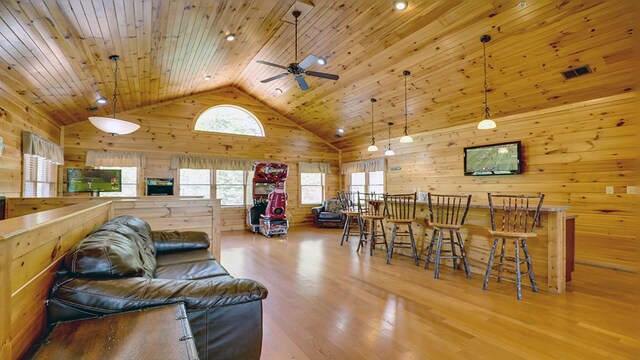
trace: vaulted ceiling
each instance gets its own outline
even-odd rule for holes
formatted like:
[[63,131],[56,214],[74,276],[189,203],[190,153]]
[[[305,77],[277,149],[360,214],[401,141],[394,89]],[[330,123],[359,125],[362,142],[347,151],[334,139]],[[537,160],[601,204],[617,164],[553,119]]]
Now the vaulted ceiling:
[[[26,97],[62,125],[86,120],[87,116],[109,114],[112,103],[90,110],[99,96],[111,98],[114,85],[113,63],[107,58],[114,53],[120,56],[118,80],[118,112],[225,86],[237,86],[341,149],[369,142],[372,97],[378,98],[373,115],[378,139],[386,139],[386,121],[394,121],[393,138],[401,135],[404,118],[404,70],[408,70],[408,116],[410,132],[420,132],[479,121],[483,108],[483,71],[481,35],[488,34],[493,38],[487,45],[488,62],[489,104],[493,118],[634,90],[633,1],[619,0],[552,1],[527,0],[524,7],[519,0],[474,1],[466,0],[410,0],[406,11],[394,10],[392,0],[367,0],[353,1],[309,0],[315,5],[300,18],[298,58],[311,54],[328,58],[327,66],[313,65],[310,70],[339,74],[339,81],[306,77],[311,89],[301,92],[291,75],[264,85],[259,81],[282,72],[276,68],[255,63],[257,59],[285,65],[294,60],[294,25],[283,21],[294,7],[308,8],[292,0],[91,0],[0,0],[0,85]],[[587,64],[594,73],[565,81],[560,72]],[[347,130],[341,138],[334,137],[339,126]],[[230,43],[223,38],[232,32],[237,40]]]

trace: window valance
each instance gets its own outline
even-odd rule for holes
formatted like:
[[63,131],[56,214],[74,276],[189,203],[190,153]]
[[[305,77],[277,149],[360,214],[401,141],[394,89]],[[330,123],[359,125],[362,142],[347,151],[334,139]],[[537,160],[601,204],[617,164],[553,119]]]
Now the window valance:
[[300,173],[320,173],[331,174],[331,168],[329,163],[317,162],[299,162],[298,164]]
[[187,155],[175,155],[171,157],[170,169],[177,169],[183,168],[194,169],[208,169],[231,170],[238,170],[251,171],[256,160],[242,159],[217,158],[213,157],[206,157]]
[[378,158],[378,159],[366,160],[354,162],[343,163],[341,169],[341,174],[347,174],[359,172],[364,172],[385,171],[385,158]]
[[135,167],[144,168],[146,158],[143,153],[133,152],[124,152],[102,151],[87,151],[85,166],[110,166]]
[[62,147],[31,132],[23,131],[22,134],[22,146],[23,154],[33,155],[45,158],[59,165],[64,165],[64,156]]

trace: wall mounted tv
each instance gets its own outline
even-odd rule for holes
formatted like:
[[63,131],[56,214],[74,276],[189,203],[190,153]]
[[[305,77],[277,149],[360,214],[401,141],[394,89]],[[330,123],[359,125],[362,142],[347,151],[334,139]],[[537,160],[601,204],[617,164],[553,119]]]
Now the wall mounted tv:
[[520,174],[522,170],[521,141],[512,142],[479,146],[464,148],[464,174],[472,176],[495,175],[501,175]]
[[79,168],[67,168],[67,192],[71,193],[78,192],[117,192],[122,191],[121,174],[121,170],[115,169],[101,169]]

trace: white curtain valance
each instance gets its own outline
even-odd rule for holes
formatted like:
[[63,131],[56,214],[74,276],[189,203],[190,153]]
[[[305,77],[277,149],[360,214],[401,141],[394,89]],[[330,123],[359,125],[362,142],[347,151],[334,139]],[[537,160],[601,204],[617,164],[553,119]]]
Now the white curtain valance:
[[321,173],[330,174],[331,172],[330,164],[321,162],[299,162],[298,164],[300,173]]
[[64,165],[64,156],[62,147],[31,132],[23,131],[22,134],[22,146],[23,154],[33,155],[45,158],[59,165]]
[[366,160],[354,162],[343,163],[341,169],[341,174],[347,174],[359,172],[364,172],[385,171],[385,158],[378,158],[378,159]]
[[145,168],[145,156],[143,153],[133,152],[124,152],[102,151],[87,151],[85,166],[111,166],[134,167]]
[[231,170],[238,170],[251,171],[256,160],[238,159],[217,158],[211,157],[205,157],[186,155],[175,155],[171,157],[170,169],[177,169],[183,168],[192,169],[208,169]]

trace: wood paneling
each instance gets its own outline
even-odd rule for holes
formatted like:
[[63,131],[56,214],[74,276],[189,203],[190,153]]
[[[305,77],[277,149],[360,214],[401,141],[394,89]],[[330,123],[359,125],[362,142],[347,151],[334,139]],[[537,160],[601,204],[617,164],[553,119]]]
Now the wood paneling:
[[[288,208],[294,222],[312,221],[311,206],[300,206],[297,162],[331,162],[332,173],[326,176],[326,194],[332,198],[338,189],[338,166],[339,152],[330,145],[248,95],[232,87],[126,112],[118,116],[124,119],[138,123],[142,126],[133,134],[121,136],[111,136],[96,129],[87,121],[65,126],[65,167],[83,167],[87,150],[137,151],[146,154],[146,167],[140,177],[177,177],[177,172],[169,168],[171,155],[178,154],[281,161],[290,164],[290,175],[286,182],[289,195]],[[265,138],[198,132],[192,130],[197,115],[208,108],[219,104],[228,104],[240,106],[250,111],[262,122],[266,134]],[[222,230],[239,229],[244,227],[244,208],[223,207],[221,212]],[[142,195],[143,187],[141,183],[137,191]]]
[[[376,132],[386,131],[386,122],[403,118],[403,70],[410,70],[408,111],[410,130],[416,133],[476,122],[481,117],[483,80],[481,34],[490,34],[494,40],[487,44],[491,114],[501,117],[628,92],[636,88],[633,79],[635,2],[622,0],[531,1],[522,9],[515,0],[472,1],[454,0],[411,1],[406,11],[397,11],[390,0],[362,0],[346,2],[314,1],[314,7],[300,18],[298,58],[311,53],[328,58],[327,66],[313,65],[312,70],[340,74],[338,81],[307,77],[312,89],[300,92],[291,76],[264,85],[258,81],[276,74],[280,69],[255,63],[259,59],[286,65],[294,60],[294,26],[280,21],[288,13],[295,0],[194,1],[176,0],[123,1],[101,0],[30,1],[6,0],[0,4],[0,75],[15,95],[30,100],[63,125],[85,120],[89,114],[109,114],[111,106],[101,106],[95,113],[87,110],[99,95],[110,98],[113,91],[113,64],[107,59],[110,54],[120,54],[118,111],[129,110],[233,84],[340,148],[348,148],[369,142],[369,97],[377,97]],[[561,71],[589,64],[594,73],[566,81],[560,76]],[[235,43],[222,40],[226,33],[236,33]],[[333,137],[339,126],[348,130],[341,138]],[[392,130],[395,137],[402,131],[399,125]],[[277,87],[285,90],[280,96],[274,92]],[[202,79],[207,73],[213,77],[209,82]]]
[[106,201],[79,204],[6,220],[0,221],[0,280],[0,339],[2,359],[16,359],[22,357],[46,327],[46,308],[45,303],[61,259],[74,244],[107,220],[111,213],[111,202]]
[[[486,202],[486,192],[519,193],[542,192],[546,194],[545,203],[571,206],[567,213],[579,215],[576,221],[576,261],[632,271],[637,269],[635,264],[638,245],[636,218],[637,196],[626,194],[627,186],[637,186],[638,133],[635,94],[625,94],[497,119],[498,127],[490,131],[477,130],[472,124],[442,130],[415,134],[413,144],[400,144],[397,139],[391,139],[396,155],[388,158],[387,169],[399,166],[400,170],[386,172],[387,191],[393,193],[412,191],[473,194],[473,201],[479,203]],[[480,177],[463,176],[463,147],[503,142],[522,140],[524,173],[520,175]],[[365,145],[343,151],[342,161],[347,162],[381,155],[367,153]],[[615,194],[605,195],[605,186],[614,186]]]

